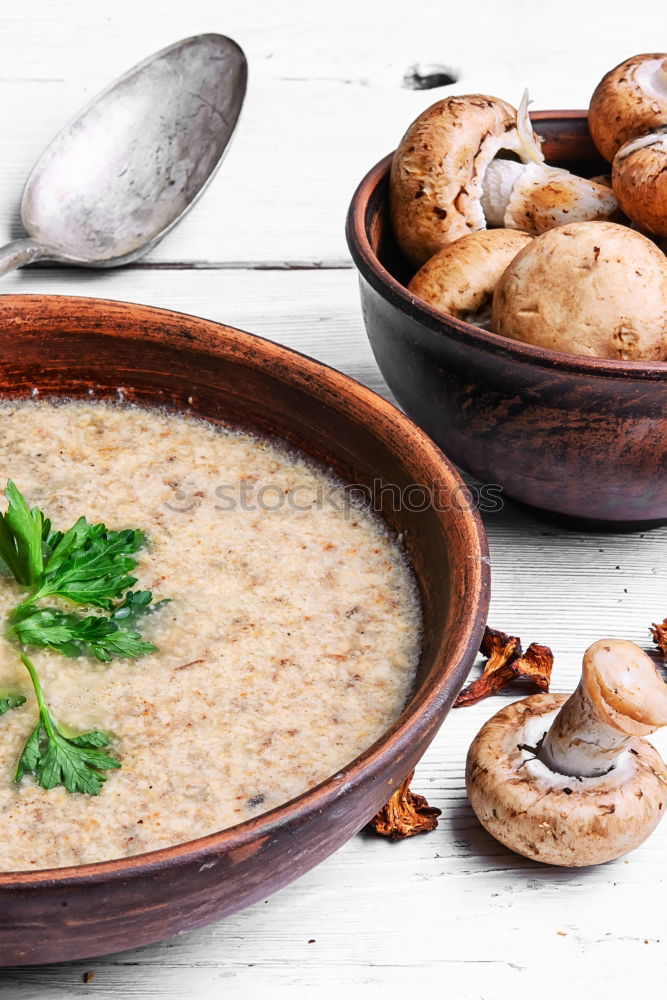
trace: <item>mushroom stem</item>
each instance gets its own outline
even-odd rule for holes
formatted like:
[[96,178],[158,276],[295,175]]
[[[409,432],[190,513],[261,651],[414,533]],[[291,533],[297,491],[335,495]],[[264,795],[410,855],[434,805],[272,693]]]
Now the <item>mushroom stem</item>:
[[556,717],[538,750],[538,756],[551,770],[561,774],[579,777],[594,777],[607,773],[623,748],[631,737],[604,723],[580,683]]
[[608,219],[618,211],[618,204],[613,193],[608,187],[572,174],[564,170],[533,162],[525,163],[495,157],[486,169],[483,181],[481,203],[487,224],[521,230],[538,235],[560,224]]
[[497,158],[491,161],[485,173],[482,188],[481,203],[487,226],[504,228],[505,214],[511,199],[514,188],[520,180],[525,171],[527,164],[516,161]]
[[635,644],[622,640],[600,640],[588,649],[584,657],[581,681],[575,691],[560,710],[538,748],[537,756],[551,770],[561,774],[583,778],[603,775],[613,768],[620,754],[633,737],[648,735],[667,722],[667,685],[662,681],[649,657]]

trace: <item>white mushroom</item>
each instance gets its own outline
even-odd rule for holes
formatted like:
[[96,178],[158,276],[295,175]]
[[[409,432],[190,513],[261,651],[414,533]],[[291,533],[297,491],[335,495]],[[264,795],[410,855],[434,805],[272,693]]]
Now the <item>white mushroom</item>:
[[483,326],[489,326],[492,298],[496,286],[505,270],[520,250],[534,239],[529,234],[509,229],[491,229],[468,234],[445,247],[428,260],[414,276],[408,286],[409,291],[443,313]]
[[589,222],[563,226],[538,236],[514,258],[497,284],[492,307],[492,328],[496,333],[549,350],[628,361],[667,361],[667,260],[651,240],[628,227],[608,222]]
[[626,60],[606,74],[596,88],[591,99],[588,120],[590,133],[597,148],[603,157],[611,163],[620,147],[630,140],[645,134],[655,127],[667,123],[667,53],[638,54]]
[[581,682],[572,696],[541,694],[510,705],[487,722],[472,743],[467,757],[466,786],[470,802],[480,822],[494,837],[514,851],[544,863],[571,866],[597,864],[617,858],[641,844],[657,825],[667,805],[667,769],[655,748],[643,738],[667,723],[667,685],[662,681],[649,657],[633,642],[609,639],[596,642],[584,655]]
[[612,180],[614,192],[624,213],[640,228],[658,236],[667,236],[667,123],[650,134],[631,140],[619,149],[613,161]]
[[412,264],[421,265],[442,247],[467,234],[494,225],[537,234],[567,221],[607,218],[618,210],[616,200],[609,188],[545,165],[539,143],[530,126],[527,93],[518,111],[501,99],[479,95],[450,97],[431,106],[416,119],[405,134],[393,158],[390,182],[390,205],[394,232],[401,248]]
[[609,219],[617,213],[618,205],[614,193],[607,185],[578,177],[563,169],[532,163],[524,164],[496,158],[489,166],[484,177],[482,204],[487,224],[491,226],[503,226],[535,234],[539,234],[569,222]]

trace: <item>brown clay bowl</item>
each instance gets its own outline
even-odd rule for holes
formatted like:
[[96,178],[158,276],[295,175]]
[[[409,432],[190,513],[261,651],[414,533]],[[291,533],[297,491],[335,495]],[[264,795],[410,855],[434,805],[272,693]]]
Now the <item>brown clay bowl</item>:
[[[394,242],[388,210],[389,155],[365,176],[352,199],[347,222],[347,241],[360,274],[362,308],[368,335],[379,367],[401,406],[454,460],[484,483],[501,484],[507,496],[557,514],[601,522],[643,523],[667,518],[667,363],[631,363],[573,356],[522,344],[442,315],[410,294],[405,286],[413,274]],[[536,131],[543,137],[547,162],[590,176],[608,171],[589,138],[586,112],[551,111],[531,115]]]
[[[453,503],[448,510],[411,503],[394,512],[392,501],[383,514],[396,530],[403,532],[422,593],[425,625],[422,659],[414,692],[400,719],[375,745],[331,778],[286,805],[226,831],[179,846],[123,860],[71,868],[0,875],[0,964],[7,966],[61,961],[128,949],[203,925],[265,897],[308,871],[364,826],[418,761],[439,728],[474,659],[486,617],[488,598],[488,558],[483,529],[476,513]],[[0,301],[0,396],[27,397],[36,386],[44,396],[115,398],[119,386],[129,401],[189,410],[216,421],[229,421],[280,437],[336,469],[347,481],[371,486],[376,478],[404,489],[412,484],[439,485],[441,497],[454,496],[462,483],[433,441],[393,407],[355,381],[310,359],[246,333],[204,320],[148,307],[92,299],[44,296],[1,296]]]

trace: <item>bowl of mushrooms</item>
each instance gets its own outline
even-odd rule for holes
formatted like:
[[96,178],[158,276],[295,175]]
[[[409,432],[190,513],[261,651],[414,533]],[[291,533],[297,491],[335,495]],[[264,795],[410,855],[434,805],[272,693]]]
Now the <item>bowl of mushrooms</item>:
[[348,244],[359,271],[363,314],[370,342],[385,379],[402,406],[454,460],[483,482],[501,484],[507,496],[553,513],[601,522],[642,524],[667,518],[667,63],[667,54],[655,53],[630,58],[606,75],[593,94],[589,111],[528,112],[527,95],[517,108],[498,98],[479,94],[444,98],[424,111],[409,127],[397,149],[366,174],[353,197],[347,220]]

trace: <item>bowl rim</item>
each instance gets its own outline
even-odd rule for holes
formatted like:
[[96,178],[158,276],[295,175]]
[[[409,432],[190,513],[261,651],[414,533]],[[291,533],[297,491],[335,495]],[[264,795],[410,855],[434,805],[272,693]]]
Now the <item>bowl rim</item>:
[[[656,381],[667,380],[667,362],[630,362],[570,354],[526,344],[480,328],[457,318],[442,313],[412,294],[382,265],[371,246],[366,227],[367,208],[371,197],[388,175],[395,151],[384,157],[370,169],[357,186],[349,206],[346,222],[346,239],[354,262],[364,279],[389,303],[438,335],[499,355],[504,355],[519,363],[607,378],[633,378]],[[533,123],[581,120],[587,121],[587,110],[546,110],[530,112]]]
[[[462,518],[460,531],[471,548],[466,557],[467,585],[457,621],[456,637],[447,673],[420,685],[397,720],[372,745],[328,778],[287,802],[252,819],[184,843],[118,859],[72,866],[24,871],[0,871],[0,902],[4,891],[78,887],[146,877],[164,870],[200,863],[266,839],[282,827],[306,819],[309,814],[323,810],[350,789],[380,771],[392,756],[394,744],[407,741],[411,733],[430,727],[448,698],[442,687],[454,677],[463,684],[467,671],[466,660],[472,641],[479,642],[486,621],[490,587],[490,562],[485,531],[479,511],[471,507],[455,513]],[[123,301],[80,296],[19,294],[0,296],[0,323],[17,311],[38,307],[55,321],[74,308],[89,317],[100,309],[99,321],[111,313],[138,314],[144,319],[140,326],[135,318],[132,333],[114,329],[113,336],[133,339],[139,346],[142,339],[163,339],[167,316],[189,330],[186,340],[172,339],[173,346],[222,357],[242,354],[250,365],[265,367],[269,359],[275,366],[273,376],[312,393],[330,389],[325,401],[330,406],[358,400],[383,415],[392,429],[438,466],[448,486],[465,486],[457,470],[432,439],[392,403],[351,377],[315,359],[263,337],[214,321],[173,310]]]

